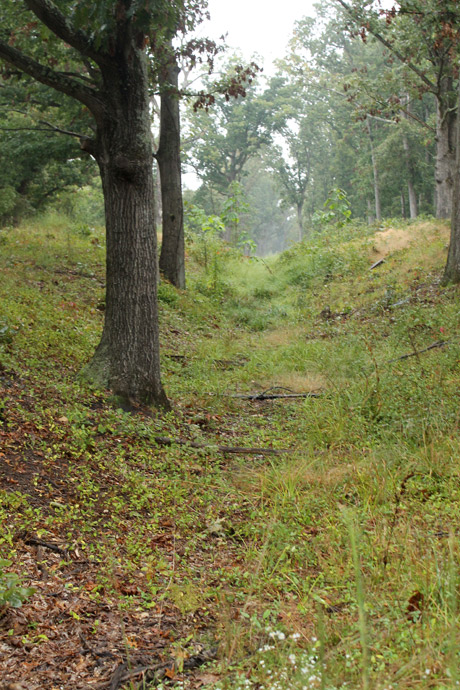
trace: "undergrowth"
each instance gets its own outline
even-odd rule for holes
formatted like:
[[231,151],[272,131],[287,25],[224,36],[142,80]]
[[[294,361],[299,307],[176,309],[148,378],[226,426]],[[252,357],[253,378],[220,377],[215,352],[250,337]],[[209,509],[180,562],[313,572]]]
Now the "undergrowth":
[[[77,375],[95,347],[102,327],[104,287],[102,228],[87,229],[56,216],[1,232],[0,417],[2,473],[0,555],[4,567],[27,586],[42,587],[24,535],[63,547],[51,566],[41,554],[50,578],[72,592],[79,630],[100,645],[109,637],[109,622],[100,618],[105,606],[116,605],[118,625],[130,613],[166,618],[170,630],[158,658],[176,658],[176,671],[160,683],[192,688],[193,679],[181,669],[197,648],[218,648],[217,658],[202,675],[203,682],[216,689],[456,688],[459,647],[458,581],[460,508],[459,364],[460,342],[458,288],[440,288],[439,279],[445,258],[446,228],[431,220],[401,228],[415,241],[394,252],[389,247],[384,263],[372,270],[379,230],[349,227],[322,233],[276,257],[256,261],[229,251],[217,243],[208,246],[204,268],[202,247],[189,247],[188,291],[159,285],[163,379],[173,405],[173,412],[132,415],[112,407],[108,393],[89,387]],[[36,594],[26,589],[29,599],[22,602],[30,630],[9,626],[2,637],[13,650],[39,645],[45,657],[49,643],[49,621],[32,607]],[[238,396],[270,390],[283,394],[314,393],[315,397],[250,400]],[[227,455],[219,446],[288,450],[272,457],[256,452]],[[143,646],[124,637],[128,657]],[[157,444],[159,436],[182,440],[167,447]],[[75,574],[75,562],[85,558],[87,572]]]

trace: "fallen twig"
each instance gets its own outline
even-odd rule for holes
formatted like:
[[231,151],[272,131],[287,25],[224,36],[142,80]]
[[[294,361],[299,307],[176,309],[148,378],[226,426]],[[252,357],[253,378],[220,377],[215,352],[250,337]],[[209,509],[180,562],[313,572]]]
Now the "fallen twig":
[[[252,400],[261,401],[275,399],[309,398],[312,397],[320,397],[321,393],[310,392],[302,393],[297,393],[288,388],[280,387],[273,387],[259,393],[247,394],[236,394],[231,396],[234,398]],[[275,393],[271,391],[281,390],[288,391],[288,393]]]
[[31,536],[27,537],[27,536],[23,538],[24,544],[29,545],[46,548],[54,552],[61,554],[61,555],[68,556],[68,552],[64,549],[52,543],[46,542],[40,539]]
[[123,681],[123,677],[127,668],[127,663],[120,663],[117,667],[112,675],[109,686],[108,685],[108,690],[118,690],[118,689]]
[[385,262],[385,259],[383,258],[374,263],[369,269],[370,270],[372,270],[376,268]]
[[145,687],[145,682],[158,681],[165,677],[170,670],[172,676],[178,673],[196,668],[216,658],[217,654],[216,650],[212,649],[208,651],[204,651],[186,658],[180,666],[173,658],[167,662],[162,662],[149,665],[136,667],[128,671],[127,664],[120,664],[115,671],[110,682],[109,690],[117,690],[121,684],[142,674],[142,678],[140,684],[136,687],[140,690]]
[[290,399],[301,398],[320,397],[320,393],[304,393],[282,394],[249,394],[233,395],[234,398],[251,400],[260,401],[278,399]]
[[164,446],[171,446],[175,445],[182,446],[187,446],[192,448],[208,450],[216,450],[223,453],[244,454],[273,455],[277,455],[294,452],[291,449],[278,449],[268,448],[246,447],[238,447],[218,445],[209,445],[195,442],[179,438],[162,437],[153,437],[156,444]]
[[424,349],[405,354],[396,358],[388,360],[386,363],[391,363],[409,358],[415,356],[417,356],[433,349],[442,347],[446,345],[450,342],[450,338],[449,340],[437,341],[433,343]]

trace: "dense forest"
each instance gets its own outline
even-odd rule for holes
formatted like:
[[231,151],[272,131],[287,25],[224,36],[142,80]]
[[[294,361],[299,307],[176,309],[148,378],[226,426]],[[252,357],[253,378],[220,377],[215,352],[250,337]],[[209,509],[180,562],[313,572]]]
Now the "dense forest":
[[167,690],[299,690],[457,688],[460,682],[460,465],[460,309],[460,11],[457,0],[330,0],[296,21],[284,53],[265,71],[262,56],[247,61],[220,40],[207,39],[207,0],[2,0],[0,11],[0,469],[0,689],[5,690]]

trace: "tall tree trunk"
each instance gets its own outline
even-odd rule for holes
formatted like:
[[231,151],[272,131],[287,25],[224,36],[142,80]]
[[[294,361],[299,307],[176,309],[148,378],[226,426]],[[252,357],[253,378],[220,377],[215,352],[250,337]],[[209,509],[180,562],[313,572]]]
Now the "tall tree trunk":
[[161,102],[159,147],[156,155],[160,172],[162,207],[162,241],[160,257],[160,270],[167,280],[177,287],[185,289],[185,251],[183,217],[183,204],[181,180],[180,129],[180,115],[178,85],[179,66],[171,51],[170,61],[160,78]]
[[436,103],[437,107],[436,118],[436,156],[435,169],[436,191],[436,218],[450,218],[452,210],[452,198],[455,173],[456,125],[457,116],[456,112],[453,79],[449,76],[441,79],[440,88]]
[[[402,140],[407,172],[407,179],[409,203],[409,217],[414,220],[418,214],[416,190],[415,189],[415,168],[411,152],[409,140],[406,132],[403,132]],[[409,119],[410,109],[410,102],[409,95],[406,93],[402,100],[402,103],[405,107],[405,113],[403,110],[403,116],[406,120]]]
[[104,100],[97,121],[97,136],[93,152],[100,168],[105,203],[107,247],[106,270],[106,301],[105,322],[101,341],[86,371],[87,375],[110,388],[125,401],[140,401],[168,407],[168,402],[162,387],[160,373],[157,299],[157,253],[154,220],[154,199],[152,166],[153,156],[150,128],[147,65],[145,57],[140,49],[132,49],[128,60],[122,50],[104,72]]
[[367,202],[367,221],[368,225],[371,225],[375,221],[372,209],[372,203],[370,199],[368,197]]
[[375,207],[375,212],[376,220],[379,221],[381,220],[381,211],[380,190],[378,170],[374,147],[373,140],[372,128],[370,118],[367,116],[366,121],[370,144],[371,157],[373,174]]
[[161,190],[161,185],[159,168],[157,163],[154,170],[154,199],[155,209],[154,213],[155,223],[155,228],[158,228],[162,226],[162,213]]
[[303,204],[297,203],[296,207],[297,213],[297,217],[299,232],[299,241],[302,241],[303,237]]
[[406,204],[405,199],[404,190],[401,190],[400,196],[401,202],[401,208],[402,218],[405,219],[406,219]]
[[411,219],[415,219],[418,215],[418,211],[417,198],[414,184],[413,180],[409,179],[408,182],[409,209],[409,214]]
[[[450,242],[447,260],[443,278],[443,284],[460,282],[460,116],[457,117],[456,136],[456,158],[454,174],[454,183],[453,200],[451,222],[451,231]],[[458,112],[460,115],[460,81],[459,79],[458,90]]]

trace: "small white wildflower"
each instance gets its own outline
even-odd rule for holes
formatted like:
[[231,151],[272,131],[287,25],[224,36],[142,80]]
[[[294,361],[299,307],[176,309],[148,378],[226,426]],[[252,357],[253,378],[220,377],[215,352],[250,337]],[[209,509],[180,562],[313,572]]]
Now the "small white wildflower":
[[291,635],[291,639],[296,640],[300,638],[301,637],[300,633],[294,633]]
[[428,675],[426,676],[430,675],[431,671],[428,667],[425,671],[425,675]]
[[278,631],[278,634],[277,635],[279,640],[283,640],[285,639],[285,635],[282,631]]
[[292,665],[293,663],[293,666],[296,662],[296,658],[295,654],[290,654],[288,658]]
[[260,661],[259,659],[259,665],[263,667],[264,665],[265,667],[265,662],[262,658]]

